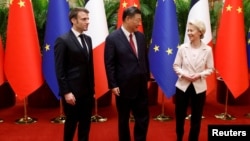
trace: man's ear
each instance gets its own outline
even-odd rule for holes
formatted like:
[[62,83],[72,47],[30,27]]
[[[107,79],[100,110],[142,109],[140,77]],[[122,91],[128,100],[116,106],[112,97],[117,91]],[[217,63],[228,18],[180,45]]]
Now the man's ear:
[[71,21],[71,23],[76,23],[76,18],[72,18]]
[[127,16],[126,15],[125,21],[131,20],[129,19],[132,17]]

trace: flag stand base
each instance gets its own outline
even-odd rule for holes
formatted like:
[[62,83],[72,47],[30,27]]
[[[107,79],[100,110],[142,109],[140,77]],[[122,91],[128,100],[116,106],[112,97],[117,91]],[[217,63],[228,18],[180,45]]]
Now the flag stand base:
[[229,114],[225,113],[220,113],[222,114],[218,114],[214,116],[218,119],[227,120],[233,120],[237,119]]
[[59,108],[60,112],[60,116],[56,117],[52,119],[51,118],[51,123],[55,123],[64,124],[65,123],[66,117],[63,113],[63,103],[61,97],[60,99],[60,110]]
[[153,119],[155,120],[160,121],[169,121],[173,119],[172,117],[164,115],[165,114],[161,114],[157,116]]
[[[187,117],[184,119],[189,120],[191,119],[191,114],[187,115],[189,116],[185,116]],[[205,116],[200,117],[203,119],[205,119]]]
[[167,117],[164,113],[164,100],[165,98],[163,92],[162,94],[162,98],[161,111],[162,111],[161,114],[160,114],[154,118],[154,120],[161,121],[169,121],[173,119],[172,117],[168,116]]
[[225,104],[225,112],[220,114],[215,115],[215,116],[217,119],[228,120],[235,120],[236,118],[227,113],[228,109],[228,99],[229,91],[227,87],[226,91]]
[[15,122],[18,124],[29,124],[37,122],[37,119],[36,118],[26,117],[22,117],[24,118],[17,119]]
[[95,115],[91,117],[91,122],[103,122],[107,121],[107,118],[105,118],[99,115]]
[[107,118],[105,118],[99,115],[98,112],[98,101],[96,97],[95,99],[95,115],[91,116],[91,122],[103,122],[107,121]]
[[16,120],[15,122],[18,124],[29,124],[37,122],[37,119],[36,118],[32,118],[28,116],[27,115],[27,105],[26,101],[27,97],[25,97],[24,100],[24,117]]
[[53,118],[52,120],[51,118],[51,123],[55,123],[64,124],[66,119],[66,116],[62,115],[61,116]]

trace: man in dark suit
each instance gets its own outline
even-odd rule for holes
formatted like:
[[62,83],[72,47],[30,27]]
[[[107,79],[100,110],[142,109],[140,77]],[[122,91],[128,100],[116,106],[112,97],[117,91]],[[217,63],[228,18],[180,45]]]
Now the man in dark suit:
[[[138,8],[134,7],[130,7],[124,10],[123,17],[123,23],[121,27],[112,33],[106,38],[105,51],[104,57],[105,59],[105,65],[109,87],[114,95],[116,96],[116,105],[118,113],[118,127],[119,141],[131,141],[130,135],[129,124],[130,111],[132,113],[135,119],[134,132],[134,141],[146,141],[146,137],[148,128],[149,120],[148,100],[147,89],[147,82],[149,78],[148,62],[147,55],[147,50],[145,38],[142,33],[137,31],[137,27],[141,25],[141,12]],[[132,42],[130,36],[132,36]]]
[[76,128],[78,127],[78,141],[88,141],[90,128],[92,111],[94,99],[93,97],[94,93],[94,75],[93,64],[92,43],[91,38],[82,33],[88,29],[89,21],[89,11],[84,8],[75,8],[70,11],[69,18],[72,25],[71,30],[67,33],[57,38],[55,45],[55,58],[56,72],[59,85],[60,93],[62,97],[63,104],[64,110],[66,117],[64,128],[64,141],[73,141],[74,136]]

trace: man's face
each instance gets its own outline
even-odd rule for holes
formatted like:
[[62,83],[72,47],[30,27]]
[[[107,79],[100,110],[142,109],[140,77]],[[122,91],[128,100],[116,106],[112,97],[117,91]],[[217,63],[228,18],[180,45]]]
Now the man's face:
[[141,20],[142,22],[141,14],[136,14],[132,17],[128,17],[127,22],[129,27],[132,32],[134,32],[138,30],[138,27],[142,25]]
[[88,13],[83,12],[79,12],[76,19],[73,18],[72,20],[74,29],[81,33],[84,31],[87,31],[88,29],[89,21],[89,17]]

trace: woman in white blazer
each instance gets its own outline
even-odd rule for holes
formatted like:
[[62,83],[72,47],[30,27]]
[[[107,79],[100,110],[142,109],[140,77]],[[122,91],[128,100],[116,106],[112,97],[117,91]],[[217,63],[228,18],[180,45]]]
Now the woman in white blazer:
[[207,86],[206,81],[206,77],[211,74],[214,70],[214,65],[212,49],[208,45],[204,44],[201,40],[204,36],[206,30],[205,25],[202,21],[196,20],[192,20],[188,22],[187,28],[187,32],[190,42],[182,44],[179,48],[174,62],[173,67],[177,75],[178,75],[178,79],[176,83],[175,106],[176,125],[176,129],[177,141],[182,141],[184,133],[185,118],[187,114],[187,110],[190,102],[191,110],[191,121],[189,134],[188,141],[198,141],[200,129],[202,115],[206,97],[206,92]]

